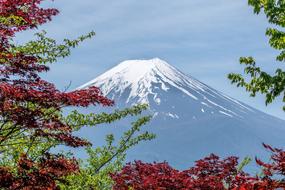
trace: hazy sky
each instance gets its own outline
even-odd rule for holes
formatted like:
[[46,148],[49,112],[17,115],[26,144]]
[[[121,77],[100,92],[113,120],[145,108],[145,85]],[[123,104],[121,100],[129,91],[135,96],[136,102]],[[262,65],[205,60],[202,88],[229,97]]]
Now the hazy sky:
[[[258,16],[252,13],[252,8],[247,6],[247,0],[174,0],[145,0],[141,1],[133,0],[55,0],[54,2],[48,1],[45,5],[58,8],[61,13],[50,23],[40,28],[46,30],[50,36],[59,40],[65,38],[74,38],[79,35],[93,30],[97,33],[94,38],[83,43],[79,48],[75,49],[70,57],[57,64],[51,66],[52,70],[45,78],[54,82],[62,89],[72,81],[71,88],[75,88],[87,82],[118,63],[127,59],[146,59],[157,57],[163,59],[181,70],[218,90],[265,112],[285,119],[285,114],[281,109],[282,105],[281,100],[266,108],[263,97],[252,98],[242,89],[238,89],[232,85],[226,77],[228,72],[241,72],[243,67],[238,64],[239,57],[251,55],[257,58],[258,64],[262,65],[266,70],[272,72],[275,65],[283,65],[274,61],[277,53],[270,48],[264,30],[269,26],[263,14]],[[31,32],[19,34],[18,43],[28,40],[32,36]]]

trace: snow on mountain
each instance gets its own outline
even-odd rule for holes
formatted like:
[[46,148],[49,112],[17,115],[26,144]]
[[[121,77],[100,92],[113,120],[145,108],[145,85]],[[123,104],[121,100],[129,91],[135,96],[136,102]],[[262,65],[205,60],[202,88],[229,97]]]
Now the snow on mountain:
[[[81,88],[85,88],[89,86],[96,86],[100,87],[103,93],[113,99],[123,101],[124,98],[124,104],[129,104],[146,103],[151,105],[153,103],[160,105],[162,102],[161,93],[173,90],[179,91],[183,98],[187,97],[196,102],[201,104],[200,112],[205,112],[205,110],[211,110],[212,114],[214,112],[232,117],[236,116],[239,117],[248,112],[255,112],[251,108],[227,96],[222,94],[193,78],[183,73],[166,62],[158,58],[156,58],[149,60],[131,60],[123,62],[96,78],[80,87]],[[174,113],[169,113],[168,116],[175,118]],[[128,93],[123,99],[122,95],[128,91]],[[215,99],[219,99],[218,104]]]
[[139,97],[137,103],[149,103],[148,96],[151,94],[158,95],[153,92],[152,83],[160,83],[163,91],[168,91],[167,83],[180,90],[189,96],[196,100],[199,99],[193,95],[182,87],[186,85],[192,86],[193,90],[197,90],[203,87],[199,84],[195,85],[195,81],[186,76],[182,73],[164,61],[157,58],[150,60],[136,60],[126,61],[121,63],[112,69],[97,78],[82,86],[82,88],[86,87],[91,85],[100,86],[104,85],[103,91],[106,95],[113,91],[117,94],[121,95],[125,92],[126,88],[130,88],[131,90],[128,98],[126,103],[128,103],[131,99]]
[[[255,109],[228,96],[202,83],[190,76],[185,74],[161,59],[156,58],[149,60],[134,60],[124,61],[91,81],[78,88],[80,89],[95,86],[99,87],[106,96],[115,100],[117,107],[121,108],[128,107],[134,104],[143,103],[148,103],[150,106],[150,112],[154,117],[148,129],[156,134],[157,138],[151,142],[141,144],[128,154],[128,160],[139,159],[147,161],[162,161],[166,160],[178,168],[184,168],[190,165],[189,163],[211,153],[216,153],[222,156],[233,155],[245,156],[250,155],[252,156],[259,155],[263,158],[266,154],[262,149],[261,143],[265,142],[278,147],[284,147],[285,143],[284,132],[285,134],[285,122]],[[95,145],[101,137],[96,136],[96,132],[89,131],[84,134],[92,135]],[[117,127],[108,131],[116,134],[120,131]],[[98,134],[102,135],[103,128]]]

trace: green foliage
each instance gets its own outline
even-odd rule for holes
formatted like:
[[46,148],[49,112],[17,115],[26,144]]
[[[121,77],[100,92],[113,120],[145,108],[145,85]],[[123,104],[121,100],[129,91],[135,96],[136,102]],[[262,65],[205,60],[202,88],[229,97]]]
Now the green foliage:
[[[256,65],[255,59],[251,57],[240,57],[240,64],[245,65],[244,73],[251,79],[248,81],[240,74],[232,73],[227,76],[231,81],[239,87],[243,87],[254,97],[258,93],[264,94],[266,99],[265,101],[266,105],[273,102],[277,97],[282,96],[283,98],[283,102],[285,102],[285,71],[281,68],[277,68],[274,74],[270,74],[264,71]],[[249,0],[248,2],[250,6],[254,7],[254,13],[259,14],[262,10],[267,18],[269,23],[275,25],[277,28],[269,28],[266,30],[266,34],[269,38],[269,46],[281,52],[276,56],[276,61],[281,62],[285,62],[285,32],[281,30],[285,27],[285,0]],[[283,106],[283,110],[285,111],[285,106]]]
[[[133,126],[122,135],[117,143],[113,135],[111,134],[106,136],[106,144],[105,146],[93,148],[91,147],[85,148],[89,156],[87,162],[81,161],[81,170],[79,174],[75,174],[70,176],[66,178],[67,183],[61,184],[61,189],[72,190],[78,190],[93,189],[108,190],[112,188],[113,182],[108,174],[121,170],[125,161],[126,151],[140,142],[153,139],[156,136],[147,132],[140,132],[142,126],[149,122],[152,116],[144,116],[146,117],[141,117],[131,124]],[[143,110],[147,109],[147,105],[138,105],[133,107],[122,110],[117,110],[113,113],[109,114],[105,113],[99,114],[98,115],[94,114],[85,115],[81,114],[76,111],[72,112],[68,117],[67,115],[67,120],[77,129],[84,125],[94,126],[99,124],[106,123],[110,123],[125,117],[130,116],[136,116],[140,114]]]
[[130,108],[126,108],[123,110],[116,110],[112,113],[105,113],[105,112],[97,114],[92,113],[88,114],[82,114],[80,113],[76,110],[72,111],[65,119],[65,121],[68,125],[72,126],[75,130],[79,130],[82,126],[93,126],[104,123],[111,123],[119,120],[128,116],[135,116],[141,114],[143,111],[148,109],[148,105],[144,104],[140,105],[136,105]]
[[95,34],[95,32],[91,32],[85,35],[83,35],[74,40],[65,39],[64,38],[63,43],[59,44],[53,39],[46,36],[46,31],[41,31],[43,32],[36,33],[35,35],[37,39],[20,46],[14,46],[12,50],[11,51],[15,53],[25,53],[36,57],[37,58],[39,63],[52,63],[56,62],[59,58],[64,58],[70,55],[71,51],[71,49],[77,47],[79,44],[87,39],[92,38]]
[[253,160],[249,157],[245,157],[239,165],[238,164],[237,170],[238,172],[242,172],[245,167],[249,164],[251,164],[249,163]]
[[0,16],[0,23],[1,23],[6,26],[14,27],[15,26],[19,26],[23,25],[24,22],[25,24],[25,20],[21,17],[13,15],[11,15],[7,17]]
[[[42,155],[47,152],[52,148],[60,144],[60,143],[54,140],[38,137],[31,135],[34,133],[26,133],[26,131],[22,131],[15,129],[13,135],[8,135],[12,133],[10,129],[14,127],[14,123],[3,120],[2,119],[0,127],[0,133],[2,137],[7,137],[7,139],[1,139],[0,142],[0,154],[1,152],[0,166],[8,166],[14,168],[21,154],[29,155],[30,159],[36,160]],[[47,109],[42,108],[41,111],[44,113],[43,116],[44,119],[54,118],[58,118],[62,117],[62,113],[57,111],[52,108],[45,108]],[[37,105],[31,102],[26,102],[26,106],[30,111],[40,109]],[[36,133],[36,131],[33,132]]]

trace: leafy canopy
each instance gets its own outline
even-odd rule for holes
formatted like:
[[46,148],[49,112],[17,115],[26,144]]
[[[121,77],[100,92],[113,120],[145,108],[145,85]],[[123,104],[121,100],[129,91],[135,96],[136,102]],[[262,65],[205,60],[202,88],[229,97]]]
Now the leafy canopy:
[[93,114],[85,115],[75,111],[64,117],[63,108],[70,106],[74,107],[103,106],[112,106],[114,102],[103,96],[100,90],[95,87],[67,92],[58,90],[54,84],[42,79],[40,74],[49,71],[47,64],[57,62],[58,58],[63,58],[69,55],[72,48],[78,46],[80,42],[92,37],[95,33],[91,32],[74,40],[65,39],[61,44],[46,36],[46,32],[36,33],[36,39],[23,45],[16,45],[13,40],[17,32],[33,29],[51,20],[53,16],[58,15],[58,10],[40,7],[43,0],[0,0],[0,189],[57,189],[62,185],[66,185],[70,175],[81,176],[80,166],[77,159],[67,153],[57,154],[51,153],[51,148],[60,145],[72,147],[86,147],[93,165],[97,168],[93,175],[100,174],[105,180],[108,166],[114,171],[121,163],[127,149],[143,140],[151,140],[154,136],[146,132],[137,134],[141,127],[150,120],[149,116],[139,118],[133,125],[131,129],[126,132],[117,146],[113,145],[114,138],[110,134],[107,139],[107,146],[92,150],[90,141],[74,135],[74,132],[87,125],[92,126],[102,123],[109,123],[127,116],[139,114],[148,107],[143,105],[111,113]]
[[[266,105],[273,102],[276,98],[280,96],[283,98],[282,101],[285,102],[285,72],[282,66],[276,69],[275,74],[270,74],[264,71],[256,65],[256,60],[252,57],[240,57],[240,64],[245,65],[244,72],[249,79],[249,82],[245,77],[240,74],[232,73],[227,76],[231,81],[231,82],[239,86],[243,87],[249,92],[251,96],[256,96],[256,93],[260,93],[265,95],[266,100],[265,101]],[[248,4],[254,8],[254,13],[259,14],[262,12],[266,15],[269,23],[274,25],[266,30],[266,34],[269,38],[269,46],[281,52],[277,55],[276,60],[278,62],[285,62],[285,32],[283,31],[285,26],[285,0],[248,0]],[[283,110],[285,111],[285,106],[283,106]]]

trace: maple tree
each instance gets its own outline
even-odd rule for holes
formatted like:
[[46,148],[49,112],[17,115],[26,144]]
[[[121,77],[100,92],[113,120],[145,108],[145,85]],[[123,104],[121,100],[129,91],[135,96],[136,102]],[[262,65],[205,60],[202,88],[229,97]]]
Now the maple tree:
[[[55,85],[44,80],[40,77],[41,73],[50,71],[46,63],[54,63],[60,58],[64,58],[70,54],[70,50],[86,39],[91,38],[95,33],[91,32],[74,40],[65,39],[63,43],[59,44],[54,40],[47,37],[45,31],[36,34],[37,39],[22,45],[15,45],[13,39],[18,32],[34,29],[47,22],[59,13],[57,9],[39,7],[43,0],[0,0],[0,100],[0,189],[57,189],[68,181],[68,176],[80,174],[80,165],[76,159],[68,154],[54,154],[50,153],[51,148],[60,145],[75,147],[88,147],[90,153],[92,152],[91,143],[86,140],[74,135],[73,132],[79,130],[84,126],[113,122],[129,115],[136,116],[146,109],[145,105],[138,106],[109,114],[105,113],[84,115],[75,110],[67,116],[63,116],[63,108],[70,106],[75,107],[87,107],[93,105],[112,106],[115,102],[103,96],[100,90],[96,87],[68,92],[58,90]],[[96,155],[105,152],[108,156],[106,160],[102,159],[98,164],[98,172],[102,171],[115,160],[125,155],[125,151],[132,146],[143,140],[151,140],[155,135],[145,132],[135,136],[140,127],[149,121],[150,117],[146,116],[139,119],[124,135],[119,146],[109,146],[96,151]],[[113,139],[109,135],[109,142],[113,143]]]
[[146,190],[144,189],[155,190],[159,189],[168,190],[189,190],[187,189],[196,190],[210,189],[213,190],[268,190],[285,189],[285,151],[264,144],[264,146],[267,150],[272,152],[271,161],[270,163],[266,163],[256,158],[256,162],[262,169],[262,175],[258,176],[258,175],[253,176],[247,173],[243,172],[239,165],[237,157],[229,157],[223,160],[213,154],[203,159],[196,161],[195,166],[183,171],[176,170],[170,166],[166,162],[162,163],[155,163],[151,164],[138,161],[128,164],[119,172],[110,175],[115,182],[113,189],[116,190],[128,190],[132,189],[137,190]]
[[68,146],[77,147],[89,145],[90,143],[83,139],[72,135],[72,128],[61,120],[58,114],[64,106],[84,106],[100,104],[106,106],[110,106],[114,103],[102,95],[99,89],[93,87],[89,89],[70,92],[61,92],[52,84],[42,79],[38,73],[46,72],[50,69],[45,65],[38,63],[38,57],[28,52],[15,48],[12,40],[16,32],[32,29],[51,20],[52,16],[58,15],[57,9],[45,9],[39,7],[41,0],[0,0],[0,44],[0,61],[1,65],[0,70],[0,113],[1,117],[0,136],[0,150],[1,154],[12,149],[15,144],[20,143],[24,148],[26,144],[28,148],[22,152],[18,159],[16,171],[9,171],[12,169],[5,167],[1,167],[1,174],[0,187],[15,189],[31,188],[36,189],[55,189],[57,186],[55,180],[74,172],[78,171],[78,165],[76,160],[64,157],[63,155],[51,155],[47,152],[44,152],[35,160],[28,157],[28,152],[33,143],[44,143],[48,141],[55,141],[64,144]]

